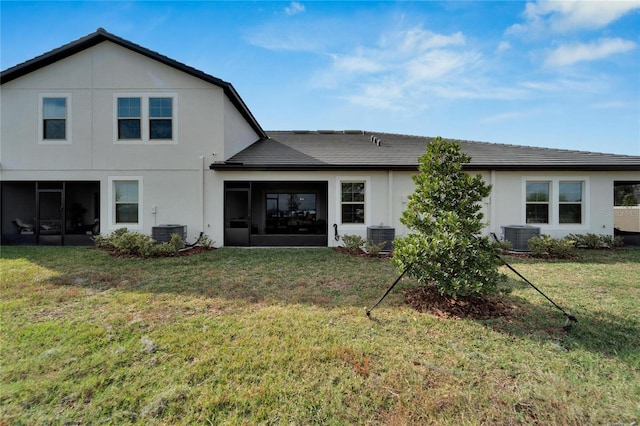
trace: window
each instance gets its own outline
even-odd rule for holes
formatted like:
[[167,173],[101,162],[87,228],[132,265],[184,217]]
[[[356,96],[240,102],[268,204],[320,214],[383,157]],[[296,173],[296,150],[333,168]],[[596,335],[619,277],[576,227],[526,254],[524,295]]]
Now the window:
[[177,94],[163,93],[159,97],[151,93],[115,93],[114,98],[114,143],[121,144],[175,144],[177,131]]
[[131,97],[133,98],[118,98],[117,101],[118,129],[118,139],[141,139],[141,98]]
[[139,224],[139,181],[114,181],[115,205],[115,219],[114,224]]
[[582,224],[582,210],[583,188],[583,183],[579,182],[559,181],[559,224]]
[[40,95],[40,105],[41,129],[40,133],[41,141],[45,141],[49,142],[54,141],[62,141],[69,142],[67,128],[69,106],[68,101],[69,97],[56,95],[52,96],[44,95]]
[[539,224],[545,224],[549,223],[549,209],[550,193],[549,182],[526,182],[526,223]]
[[525,194],[525,205],[523,216],[525,223],[533,225],[539,224],[548,229],[589,228],[590,216],[588,207],[589,199],[589,178],[580,176],[559,176],[557,177],[550,177],[546,180],[539,180],[535,178],[523,178],[523,190]]
[[149,98],[149,139],[172,139],[172,98]]
[[341,216],[343,224],[365,224],[365,182],[341,182]]
[[265,233],[292,234],[315,234],[322,230],[320,224],[317,220],[316,199],[316,194],[310,193],[268,193],[266,196],[266,216]]

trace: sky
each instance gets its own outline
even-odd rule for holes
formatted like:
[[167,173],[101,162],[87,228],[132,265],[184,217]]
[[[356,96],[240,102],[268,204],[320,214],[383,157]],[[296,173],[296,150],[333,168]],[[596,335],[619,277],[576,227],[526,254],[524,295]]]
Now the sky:
[[640,1],[378,1],[252,1],[190,1],[145,1],[40,2],[0,0],[0,68],[4,70],[91,33],[100,28],[231,83],[265,130],[360,130],[565,149],[640,155]]

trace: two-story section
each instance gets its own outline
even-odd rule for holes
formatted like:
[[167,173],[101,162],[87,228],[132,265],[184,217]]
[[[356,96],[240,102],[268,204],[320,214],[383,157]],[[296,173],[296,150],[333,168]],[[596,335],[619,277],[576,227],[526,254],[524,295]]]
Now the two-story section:
[[122,227],[150,234],[155,226],[180,225],[192,239],[204,230],[207,216],[205,194],[217,191],[216,183],[206,178],[205,171],[212,161],[227,159],[266,135],[231,84],[130,42],[98,28],[95,33],[2,72],[1,79],[1,131],[0,135],[1,229],[3,243],[50,244],[88,244],[92,235]]

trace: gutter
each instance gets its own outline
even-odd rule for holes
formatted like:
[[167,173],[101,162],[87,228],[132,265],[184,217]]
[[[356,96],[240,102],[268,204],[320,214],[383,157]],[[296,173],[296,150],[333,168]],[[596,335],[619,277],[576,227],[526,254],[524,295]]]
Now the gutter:
[[[209,168],[212,170],[223,171],[350,171],[378,170],[391,171],[403,171],[418,172],[418,165],[358,164],[325,164],[327,163],[305,165],[301,164],[247,164],[240,162],[222,162],[210,164]],[[530,165],[512,165],[468,164],[463,166],[464,171],[640,171],[640,164],[626,164],[608,165],[602,164],[586,165],[554,164]]]

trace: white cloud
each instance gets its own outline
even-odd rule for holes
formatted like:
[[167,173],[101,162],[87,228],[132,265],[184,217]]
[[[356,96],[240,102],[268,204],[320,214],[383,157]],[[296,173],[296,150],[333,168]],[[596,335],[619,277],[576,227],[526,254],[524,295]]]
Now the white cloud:
[[533,36],[539,36],[549,32],[560,33],[576,30],[587,29],[591,30],[605,27],[626,14],[636,10],[640,9],[640,0],[616,1],[600,1],[567,0],[563,1],[540,1],[527,3],[523,15],[525,19],[525,23],[512,25],[506,32],[513,34],[523,34]]
[[618,101],[607,101],[605,102],[595,103],[589,106],[594,109],[629,109],[634,107],[633,103],[628,102]]
[[305,11],[305,9],[304,5],[296,1],[292,1],[289,6],[285,7],[284,12],[285,10],[285,14],[291,16],[291,15],[295,15],[301,13]]
[[617,38],[611,39],[601,39],[595,42],[578,44],[564,45],[558,47],[550,52],[545,61],[545,65],[553,67],[557,67],[568,66],[579,62],[588,61],[593,61],[605,58],[615,54],[627,52],[636,48],[636,43],[626,40]]
[[[355,104],[394,111],[409,109],[415,109],[418,104],[424,105],[424,99],[429,95],[434,96],[438,90],[447,96],[455,97],[459,94],[464,97],[469,97],[473,89],[466,90],[456,77],[475,66],[482,61],[482,56],[472,49],[465,48],[466,42],[463,33],[439,34],[418,27],[382,33],[376,46],[365,48],[360,47],[339,55],[331,55],[333,61],[332,68],[314,77],[314,83],[333,89],[342,89],[346,94],[341,97]],[[446,84],[446,88],[437,88]]]
[[495,52],[500,53],[510,50],[512,46],[511,45],[509,42],[505,41],[501,41],[498,45]]
[[481,124],[491,124],[503,122],[521,118],[526,116],[525,114],[516,112],[509,112],[507,113],[503,113],[488,117],[480,121]]
[[334,61],[334,66],[336,69],[351,73],[373,73],[381,71],[386,67],[376,58],[368,58],[366,54],[361,52],[352,56],[346,55],[331,55]]

